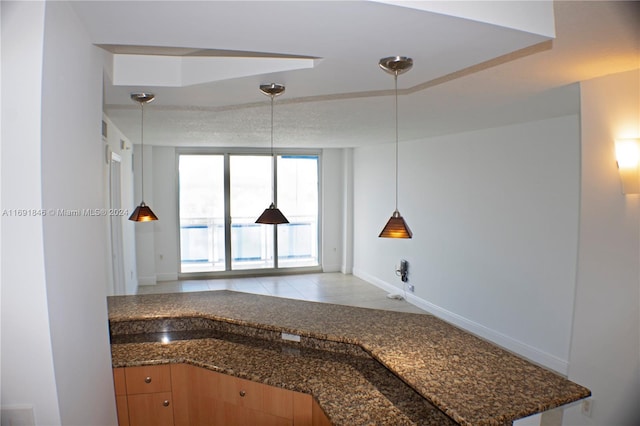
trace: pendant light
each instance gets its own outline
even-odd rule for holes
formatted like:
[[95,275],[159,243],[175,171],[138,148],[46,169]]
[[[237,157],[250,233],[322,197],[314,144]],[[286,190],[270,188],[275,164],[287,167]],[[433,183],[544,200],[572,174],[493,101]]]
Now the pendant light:
[[138,102],[141,107],[141,190],[142,200],[139,206],[137,206],[129,218],[129,220],[137,222],[145,222],[158,220],[157,216],[152,211],[149,206],[146,205],[144,201],[144,104],[148,103],[154,100],[155,96],[154,94],[146,93],[133,93],[130,95],[132,100]]
[[[261,224],[275,224],[273,225],[289,223],[287,219],[275,205],[275,187],[273,184],[273,176],[272,179],[272,201],[269,207],[264,210],[264,211],[255,222]],[[285,86],[280,84],[273,83],[259,86],[261,92],[271,98],[271,153],[273,169],[271,170],[275,170],[276,157],[274,156],[273,147],[274,109],[274,98],[285,91]]]
[[412,233],[398,209],[398,147],[399,143],[398,138],[398,94],[397,81],[398,75],[410,70],[413,65],[413,59],[401,56],[394,56],[380,59],[379,64],[380,68],[390,74],[394,75],[395,91],[395,139],[395,209],[391,217],[379,235],[379,237],[386,238],[412,238]]

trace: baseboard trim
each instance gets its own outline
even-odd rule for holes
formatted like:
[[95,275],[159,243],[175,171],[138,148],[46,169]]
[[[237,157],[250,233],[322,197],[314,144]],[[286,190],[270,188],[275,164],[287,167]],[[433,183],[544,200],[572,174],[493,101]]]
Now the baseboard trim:
[[562,375],[567,376],[568,372],[568,361],[546,352],[499,332],[443,308],[425,300],[411,293],[405,293],[401,287],[395,286],[359,270],[355,267],[352,274],[390,293],[406,295],[406,300],[410,303],[420,308],[441,319],[477,336],[485,339],[507,350],[515,353],[529,360],[534,363],[550,369]]
[[327,272],[340,272],[341,270],[341,264],[323,264],[322,267],[322,271],[326,273]]
[[169,281],[177,281],[178,279],[178,274],[176,273],[164,273],[162,274],[156,274],[156,279],[158,282]]
[[142,276],[138,277],[138,286],[149,285],[156,285],[157,281],[156,277],[154,276]]

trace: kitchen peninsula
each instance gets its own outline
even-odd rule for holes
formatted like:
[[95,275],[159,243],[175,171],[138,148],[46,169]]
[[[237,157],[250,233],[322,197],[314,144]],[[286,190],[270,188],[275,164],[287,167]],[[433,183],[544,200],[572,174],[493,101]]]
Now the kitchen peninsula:
[[590,390],[427,314],[411,314],[226,291],[108,297],[113,368],[149,365],[186,364],[265,384],[311,395],[334,425],[395,425],[408,424],[445,425],[507,425],[517,419],[554,408],[590,396]]

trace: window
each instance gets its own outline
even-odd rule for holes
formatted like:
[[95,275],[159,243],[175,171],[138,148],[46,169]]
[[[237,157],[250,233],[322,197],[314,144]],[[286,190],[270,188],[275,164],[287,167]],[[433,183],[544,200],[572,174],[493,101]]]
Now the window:
[[[319,265],[318,213],[319,209],[318,172],[319,155],[315,154],[309,155],[277,155],[275,163],[270,155],[225,153],[221,154],[180,154],[178,162],[179,180],[181,273],[276,269],[315,266]],[[291,223],[275,226],[254,223],[257,218],[273,199],[272,190],[274,182],[276,186],[275,202]]]

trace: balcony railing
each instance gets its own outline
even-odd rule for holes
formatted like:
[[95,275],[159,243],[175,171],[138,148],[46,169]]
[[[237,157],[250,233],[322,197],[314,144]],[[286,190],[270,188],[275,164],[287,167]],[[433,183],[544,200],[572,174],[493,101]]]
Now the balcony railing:
[[[224,222],[222,218],[197,218],[182,221],[180,228],[181,260],[182,272],[225,271],[225,251]],[[273,234],[271,226],[252,223],[256,218],[233,218],[231,228],[232,269],[261,269],[273,267]],[[290,224],[278,225],[278,267],[312,266],[318,264],[316,220],[310,217],[289,217]]]

